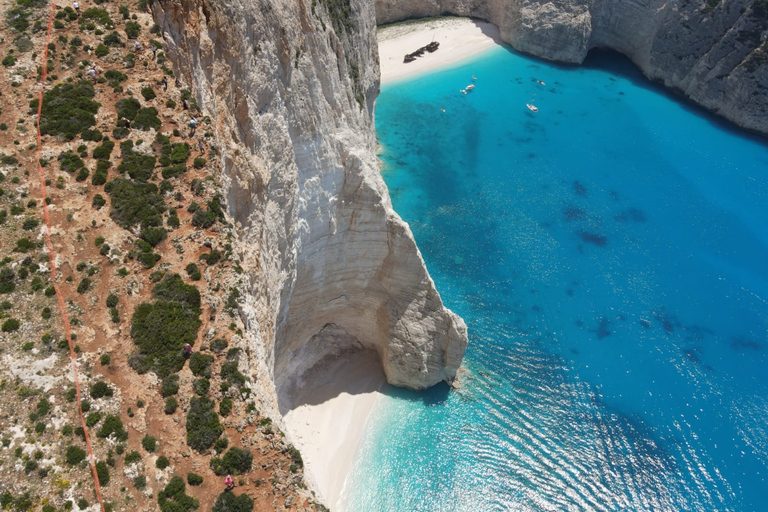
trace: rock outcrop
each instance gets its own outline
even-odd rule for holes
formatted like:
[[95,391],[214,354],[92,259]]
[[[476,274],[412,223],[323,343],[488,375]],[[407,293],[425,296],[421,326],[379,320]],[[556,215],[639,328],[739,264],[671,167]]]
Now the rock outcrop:
[[591,48],[613,49],[626,55],[652,80],[660,82],[713,112],[747,129],[768,135],[768,2],[758,0],[375,0],[378,24],[420,17],[447,14],[479,17],[499,26],[502,38],[516,49],[545,59],[576,64],[581,63]]
[[373,108],[379,85],[374,6],[372,1],[332,2],[264,0],[183,0],[161,2],[153,7],[155,19],[162,26],[175,67],[193,86],[197,101],[211,117],[222,161],[228,208],[237,223],[247,296],[244,308],[257,359],[264,362],[264,372],[272,379],[280,411],[290,408],[293,392],[303,373],[325,357],[354,348],[376,350],[389,383],[418,390],[455,377],[467,344],[466,328],[462,320],[444,307],[407,224],[394,213],[375,155]]

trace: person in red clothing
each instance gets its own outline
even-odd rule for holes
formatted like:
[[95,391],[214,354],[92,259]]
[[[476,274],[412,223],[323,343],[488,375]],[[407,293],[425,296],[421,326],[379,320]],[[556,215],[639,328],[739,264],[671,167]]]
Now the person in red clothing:
[[226,490],[229,491],[233,489],[235,485],[231,475],[227,475],[225,479]]

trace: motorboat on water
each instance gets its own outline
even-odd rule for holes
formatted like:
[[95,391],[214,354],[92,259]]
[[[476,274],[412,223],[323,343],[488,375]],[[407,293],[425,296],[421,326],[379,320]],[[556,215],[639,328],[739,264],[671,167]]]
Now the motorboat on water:
[[460,92],[465,95],[467,94],[467,90],[463,89],[461,89]]
[[542,80],[537,80],[537,83],[543,86],[547,85],[544,83],[546,82],[540,81]]
[[538,112],[538,108],[534,105],[529,103],[525,105],[530,111],[534,112]]
[[465,90],[470,91],[474,90],[475,86],[474,84],[469,84],[471,85],[466,86]]

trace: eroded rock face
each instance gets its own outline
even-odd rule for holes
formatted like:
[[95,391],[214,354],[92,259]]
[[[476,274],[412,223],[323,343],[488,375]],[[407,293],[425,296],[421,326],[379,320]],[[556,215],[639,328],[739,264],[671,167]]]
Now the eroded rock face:
[[239,228],[243,265],[250,292],[244,309],[254,341],[255,357],[265,362],[264,371],[273,379],[281,411],[290,406],[292,390],[302,374],[325,356],[355,347],[377,351],[389,383],[418,390],[455,377],[467,344],[466,328],[462,320],[444,307],[407,225],[393,211],[385,184],[378,173],[372,110],[378,90],[378,62],[373,1],[351,1],[352,24],[346,27],[337,14],[326,11],[321,2],[269,0],[186,0],[162,2],[154,8],[155,18],[167,35],[168,51],[213,123],[198,130],[215,132],[223,163],[227,204]]
[[741,126],[764,134],[768,132],[768,15],[753,0],[375,0],[378,24],[419,17],[450,14],[483,18],[497,25],[503,39],[519,50],[550,60],[580,64],[591,48],[609,48],[625,54],[637,64],[646,76],[683,94],[695,102]]

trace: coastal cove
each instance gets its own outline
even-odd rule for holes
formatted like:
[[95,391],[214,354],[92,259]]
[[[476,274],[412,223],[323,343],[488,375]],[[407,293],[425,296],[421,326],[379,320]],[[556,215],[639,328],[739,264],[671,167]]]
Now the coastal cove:
[[[471,339],[458,392],[441,385],[419,394],[384,385],[364,433],[343,494],[342,511],[449,510],[765,510],[765,482],[768,460],[768,379],[765,375],[768,325],[768,149],[763,141],[735,130],[652,85],[625,59],[614,54],[592,53],[581,68],[554,66],[491,45],[483,52],[433,72],[384,82],[375,116],[384,174],[396,211],[409,223],[444,302],[467,321]],[[524,107],[528,102],[540,108],[535,114]],[[469,83],[476,90],[461,94]]]

